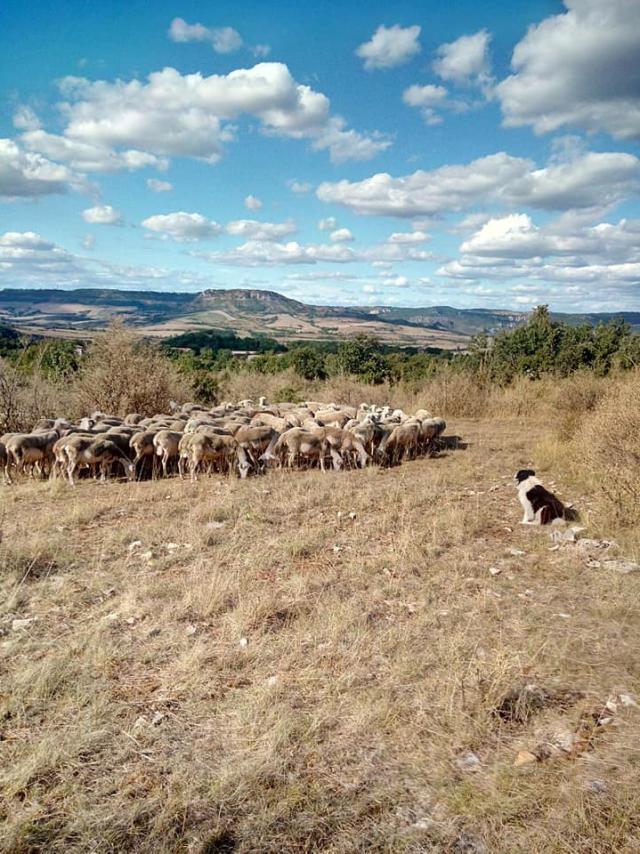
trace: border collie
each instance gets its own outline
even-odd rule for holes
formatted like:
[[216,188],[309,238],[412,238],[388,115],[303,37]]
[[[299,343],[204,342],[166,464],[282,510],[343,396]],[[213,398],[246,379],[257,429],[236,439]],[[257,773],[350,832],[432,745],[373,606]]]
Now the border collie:
[[515,476],[520,502],[524,510],[523,524],[537,524],[541,525],[552,524],[557,520],[564,520],[567,516],[567,509],[559,499],[546,489],[536,477],[534,470],[526,469],[517,471]]

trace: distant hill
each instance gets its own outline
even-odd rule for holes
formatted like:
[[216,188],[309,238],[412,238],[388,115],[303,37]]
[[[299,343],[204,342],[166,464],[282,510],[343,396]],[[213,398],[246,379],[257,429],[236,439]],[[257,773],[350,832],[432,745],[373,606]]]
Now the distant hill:
[[[526,321],[527,313],[489,309],[461,309],[445,306],[409,308],[382,306],[364,307],[320,306],[306,304],[270,290],[244,289],[207,290],[197,293],[180,293],[102,289],[42,290],[4,289],[0,292],[0,323],[7,323],[23,332],[74,335],[85,335],[106,325],[116,317],[138,327],[150,336],[165,337],[206,329],[233,332],[241,336],[268,336],[280,341],[330,339],[358,333],[376,334],[382,341],[402,346],[428,346],[452,349],[465,346],[470,336],[482,332],[494,334],[504,329],[511,329]],[[605,322],[619,315],[640,331],[640,312],[622,312],[618,314],[553,315],[572,324]]]

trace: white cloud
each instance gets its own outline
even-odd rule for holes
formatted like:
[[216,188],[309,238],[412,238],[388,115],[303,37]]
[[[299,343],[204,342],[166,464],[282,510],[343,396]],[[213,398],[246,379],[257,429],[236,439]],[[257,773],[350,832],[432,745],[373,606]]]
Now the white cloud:
[[420,52],[421,48],[418,40],[421,30],[421,26],[411,26],[404,28],[399,25],[388,27],[380,25],[370,40],[360,45],[355,52],[357,56],[364,60],[365,69],[370,70],[393,67],[404,64]]
[[214,51],[220,54],[227,54],[235,51],[242,47],[243,41],[239,33],[233,27],[210,28],[198,23],[191,25],[181,18],[177,17],[171,23],[168,34],[172,41],[183,43],[197,41],[205,41],[210,42]]
[[7,139],[0,139],[0,198],[6,200],[34,197],[50,194],[65,193],[70,189],[87,191],[88,187],[86,180],[74,173],[67,167],[53,162],[42,155],[23,151],[14,141]]
[[251,48],[253,54],[258,58],[265,59],[271,52],[271,46],[267,44],[257,44]]
[[249,210],[258,210],[262,208],[263,204],[260,199],[253,195],[248,195],[244,200],[245,207]]
[[421,230],[417,230],[410,232],[393,232],[388,239],[388,242],[392,243],[407,244],[417,244],[427,242],[431,240],[431,236],[427,233]]
[[360,133],[354,130],[346,130],[344,120],[339,117],[330,119],[325,129],[317,136],[312,145],[315,150],[329,150],[332,163],[342,163],[353,160],[359,161],[368,160],[390,147],[392,141],[380,133],[375,132],[369,135]]
[[487,86],[491,81],[489,47],[491,36],[486,30],[482,30],[472,35],[464,35],[453,42],[443,44],[436,50],[436,58],[433,63],[434,72],[442,79],[462,86],[469,85]]
[[308,182],[303,182],[293,179],[287,182],[288,187],[293,193],[300,194],[305,194],[309,192],[313,189],[313,185]]
[[290,220],[282,223],[272,223],[246,219],[229,222],[226,228],[228,234],[241,237],[246,240],[265,241],[276,241],[281,239],[296,232],[296,226],[294,222]]
[[572,231],[563,218],[540,227],[525,213],[491,219],[461,244],[461,257],[444,264],[437,272],[453,281],[503,283],[498,292],[505,299],[504,285],[509,283],[511,292],[536,302],[553,300],[585,305],[616,308],[622,303],[636,304],[640,293],[640,220],[623,219],[616,223],[601,222],[594,226],[576,224]]
[[280,266],[292,264],[314,264],[320,261],[342,263],[356,260],[353,250],[342,245],[313,244],[305,246],[295,241],[284,243],[251,240],[234,249],[226,252],[206,253],[192,253],[197,257],[217,263],[251,267],[260,266]]
[[152,178],[146,180],[147,187],[154,192],[158,193],[169,192],[173,190],[173,186],[170,182]]
[[83,237],[81,244],[82,248],[88,251],[92,251],[95,247],[96,239],[94,234],[88,234]]
[[564,127],[578,127],[593,132],[604,130],[621,139],[640,139],[640,4],[634,0],[565,0],[566,12],[549,17],[531,28],[514,49],[512,60],[513,73],[496,87],[506,126],[532,125],[536,133],[545,133]]
[[82,215],[84,221],[91,224],[114,225],[118,225],[122,223],[123,219],[121,213],[109,205],[99,205],[83,210]]
[[443,166],[431,171],[419,170],[410,175],[396,178],[386,173],[379,173],[358,182],[341,181],[321,183],[316,192],[319,200],[341,204],[360,214],[411,217],[462,210],[476,204],[500,202],[556,210],[591,207],[615,202],[636,191],[640,168],[640,160],[633,155],[621,153],[587,153],[568,163],[554,163],[542,169],[536,169],[532,161],[501,152],[464,164]]
[[334,161],[368,159],[389,146],[390,141],[379,134],[362,134],[349,129],[341,117],[331,115],[329,99],[309,86],[296,83],[284,63],[262,62],[250,68],[239,68],[226,75],[182,74],[171,67],[150,74],[146,80],[91,81],[77,77],[66,77],[58,84],[64,100],[57,106],[66,124],[62,134],[52,134],[38,128],[25,131],[21,140],[29,150],[69,163],[79,171],[111,171],[152,166],[163,170],[171,156],[191,157],[214,163],[222,156],[224,146],[235,138],[237,127],[231,123],[244,114],[258,119],[262,132],[278,136],[308,140],[316,150],[328,150]]
[[148,152],[135,149],[129,149],[116,152],[106,144],[96,144],[49,133],[41,129],[26,131],[21,138],[22,144],[28,149],[56,160],[67,162],[73,168],[82,172],[114,172],[124,170],[131,171],[147,167],[153,167],[161,170],[166,168],[168,164],[166,158],[158,157]]
[[321,219],[318,223],[318,229],[322,231],[334,231],[337,227],[337,221],[335,217],[329,217]]
[[419,85],[415,84],[407,88],[403,93],[403,102],[409,106],[419,108],[424,119],[427,124],[432,125],[438,124],[442,121],[441,117],[437,114],[436,109],[447,105],[448,90],[442,86],[430,84],[424,85]]
[[145,229],[160,235],[165,239],[170,238],[178,242],[193,242],[214,238],[222,232],[222,227],[214,221],[210,220],[201,214],[180,211],[162,215],[154,215],[143,220],[141,224]]
[[351,231],[347,228],[342,228],[334,230],[330,233],[329,237],[331,242],[333,243],[350,242],[354,240],[354,237]]
[[28,106],[23,105],[18,108],[14,114],[13,119],[14,128],[15,127],[20,130],[27,131],[31,131],[39,129],[41,126],[40,121],[33,109]]
[[407,277],[402,275],[390,276],[384,274],[385,277],[382,280],[382,284],[387,287],[402,288],[406,288],[410,285],[410,281]]

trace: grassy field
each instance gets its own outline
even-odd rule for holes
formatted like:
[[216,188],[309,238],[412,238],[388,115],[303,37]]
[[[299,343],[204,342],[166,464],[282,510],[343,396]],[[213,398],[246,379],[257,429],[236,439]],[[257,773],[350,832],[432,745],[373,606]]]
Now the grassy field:
[[[598,504],[557,460],[546,426],[505,419],[453,420],[447,432],[462,435],[469,447],[387,470],[374,468],[341,473],[277,472],[244,482],[218,478],[187,482],[45,484],[26,482],[1,490],[0,597],[0,849],[4,852],[528,852],[640,852],[640,711],[630,701],[640,694],[640,573],[626,575],[589,565],[595,556],[573,543],[553,544],[548,530],[522,527],[512,472],[530,464],[582,513],[585,537],[611,536],[598,521]],[[638,559],[636,540],[632,534],[619,547],[625,558]],[[603,726],[603,703],[621,694]]]

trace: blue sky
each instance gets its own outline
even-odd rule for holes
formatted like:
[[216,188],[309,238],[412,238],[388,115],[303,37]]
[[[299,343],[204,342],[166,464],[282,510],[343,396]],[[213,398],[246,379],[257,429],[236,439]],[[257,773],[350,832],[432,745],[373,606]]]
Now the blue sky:
[[7,2],[0,12],[0,93],[0,287],[94,286],[168,290],[238,287],[269,288],[314,303],[483,306],[525,309],[545,301],[558,310],[640,309],[640,220],[637,195],[640,172],[640,4],[634,0],[579,0],[524,2],[319,3],[73,2]]

